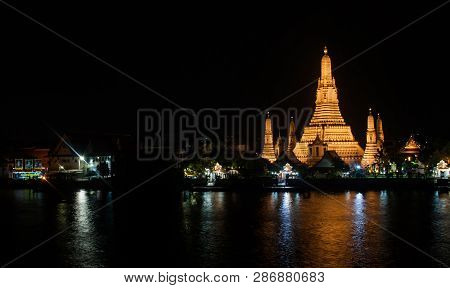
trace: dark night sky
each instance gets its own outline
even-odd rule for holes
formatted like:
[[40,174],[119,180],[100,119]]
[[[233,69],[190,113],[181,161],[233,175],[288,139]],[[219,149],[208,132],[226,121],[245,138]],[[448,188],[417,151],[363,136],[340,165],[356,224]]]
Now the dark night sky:
[[[334,5],[321,1],[315,6],[264,6],[260,4],[250,7],[218,5],[179,6],[173,2],[169,7],[145,6],[129,2],[98,2],[62,1],[42,3],[8,1],[16,7],[181,105],[192,108],[213,107],[266,107],[319,77],[322,48],[326,44],[335,67],[439,5],[442,1],[361,2],[334,1]],[[136,109],[173,106],[0,3],[1,46],[0,85],[2,101],[0,136],[8,141],[40,141],[49,133],[40,120],[45,120],[61,132],[80,130],[134,133]],[[346,65],[334,73],[339,90],[340,106],[346,121],[351,124],[355,135],[362,141],[366,125],[367,108],[371,106],[382,113],[386,136],[390,138],[403,137],[413,131],[422,131],[429,135],[448,138],[448,80],[449,76],[446,40],[449,36],[449,4]],[[279,105],[284,108],[310,106],[314,103],[316,83]]]

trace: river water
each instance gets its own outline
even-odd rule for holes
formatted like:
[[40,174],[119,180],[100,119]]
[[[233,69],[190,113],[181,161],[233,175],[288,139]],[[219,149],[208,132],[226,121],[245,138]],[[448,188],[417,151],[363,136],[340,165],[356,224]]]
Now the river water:
[[450,198],[448,192],[440,193],[436,191],[329,191],[325,194],[321,192],[189,192],[171,193],[159,188],[146,187],[109,205],[116,198],[112,192],[82,190],[72,193],[61,194],[35,191],[31,189],[0,189],[0,264],[12,267],[440,267],[450,264]]

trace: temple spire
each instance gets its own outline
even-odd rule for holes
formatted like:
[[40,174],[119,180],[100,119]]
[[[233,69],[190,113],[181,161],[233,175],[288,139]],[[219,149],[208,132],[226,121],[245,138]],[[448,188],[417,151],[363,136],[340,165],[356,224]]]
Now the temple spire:
[[298,160],[295,155],[294,152],[295,147],[297,143],[296,136],[296,129],[295,122],[293,117],[291,117],[290,120],[288,137],[287,142],[287,156],[290,161],[296,163],[298,162]]
[[377,142],[380,147],[381,147],[384,141],[384,135],[382,123],[382,120],[380,116],[380,113],[378,113],[377,116],[377,123],[376,127],[377,133]]
[[281,153],[283,152],[283,143],[282,141],[280,129],[278,129],[278,137],[276,141],[275,148],[275,156],[278,157],[276,158],[281,157]]
[[330,82],[332,81],[332,77],[331,60],[328,54],[328,50],[326,46],[325,46],[323,51],[324,53],[321,63],[321,80],[323,81]]
[[296,143],[296,128],[294,120],[293,116],[292,118],[291,116],[289,128],[289,132],[290,142],[292,143]]
[[376,134],[375,130],[374,117],[373,117],[371,108],[369,108],[369,114],[367,120],[367,143],[375,143],[376,141]]
[[266,159],[270,161],[271,162],[275,162],[276,158],[273,140],[272,127],[272,123],[269,112],[267,112],[265,121],[264,142],[263,149],[261,155],[261,157]]
[[327,145],[327,151],[335,151],[338,156],[348,164],[359,163],[365,151],[359,145],[352,133],[350,126],[346,124],[341,114],[339,107],[338,93],[335,81],[332,74],[331,58],[328,53],[328,48],[324,47],[321,59],[321,74],[317,84],[315,107],[312,117],[303,129],[300,139],[296,144],[294,151],[295,156],[302,162],[306,163],[310,166],[315,165],[320,159],[311,156],[309,145],[313,143],[317,136]]
[[266,134],[272,134],[272,126],[270,117],[270,113],[268,112],[266,113],[265,128]]
[[376,157],[378,153],[378,149],[381,148],[377,140],[377,133],[375,129],[375,123],[371,108],[369,108],[369,114],[367,120],[366,143],[366,145],[364,153],[362,160],[362,165],[365,167],[372,165],[376,161]]

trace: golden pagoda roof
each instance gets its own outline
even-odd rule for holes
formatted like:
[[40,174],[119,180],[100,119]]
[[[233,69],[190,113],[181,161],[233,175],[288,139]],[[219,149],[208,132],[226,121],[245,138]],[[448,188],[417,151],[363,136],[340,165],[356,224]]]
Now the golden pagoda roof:
[[409,139],[407,141],[404,147],[404,149],[420,149],[420,145],[416,142],[412,135],[411,135]]
[[317,135],[315,139],[312,143],[312,145],[323,145],[324,143],[321,138],[320,138],[318,134]]
[[412,135],[411,135],[407,141],[405,145],[400,151],[401,153],[410,154],[416,154],[420,152],[420,146],[416,141]]

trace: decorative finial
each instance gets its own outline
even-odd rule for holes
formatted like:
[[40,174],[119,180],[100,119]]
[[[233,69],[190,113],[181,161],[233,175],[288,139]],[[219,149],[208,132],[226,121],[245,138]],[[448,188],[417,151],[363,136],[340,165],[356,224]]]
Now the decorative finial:
[[328,50],[326,46],[325,45],[323,52],[324,50],[324,54],[327,55]]

